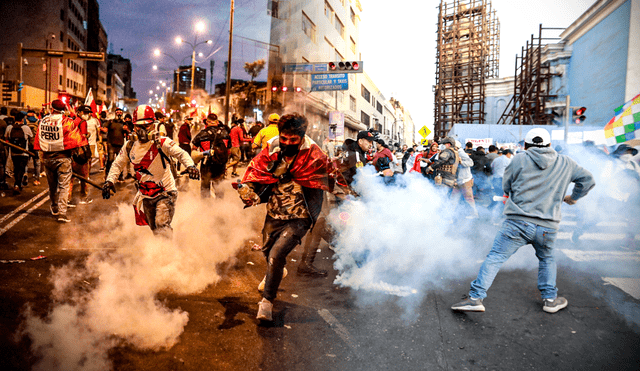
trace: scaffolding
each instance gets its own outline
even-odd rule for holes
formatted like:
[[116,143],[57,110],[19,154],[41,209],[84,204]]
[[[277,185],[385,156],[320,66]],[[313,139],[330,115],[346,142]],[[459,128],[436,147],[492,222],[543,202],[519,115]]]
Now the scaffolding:
[[441,0],[438,19],[436,67],[435,102],[434,112],[435,126],[434,134],[436,138],[444,138],[455,124],[485,124],[485,79],[498,77],[499,69],[499,21],[489,0],[455,0],[447,2]]
[[497,123],[501,125],[553,125],[554,115],[546,112],[546,102],[551,98],[555,98],[558,96],[550,94],[550,81],[552,76],[556,76],[560,74],[550,72],[550,65],[545,59],[544,50],[547,45],[543,43],[550,40],[560,40],[560,38],[543,37],[543,31],[551,30],[558,31],[565,28],[543,28],[541,23],[537,39],[532,33],[531,39],[527,41],[525,46],[521,48],[521,56],[516,55],[514,89],[513,95]]

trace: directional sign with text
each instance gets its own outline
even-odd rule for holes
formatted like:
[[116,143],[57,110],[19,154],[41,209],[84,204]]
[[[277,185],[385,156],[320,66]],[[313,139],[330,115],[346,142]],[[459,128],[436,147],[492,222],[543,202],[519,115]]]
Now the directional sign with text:
[[321,73],[328,72],[328,63],[312,63],[302,64],[292,63],[290,64],[283,64],[283,73],[294,73],[292,74],[301,73]]
[[334,74],[315,74],[311,76],[311,91],[337,91],[348,90],[348,77],[346,73],[338,73]]

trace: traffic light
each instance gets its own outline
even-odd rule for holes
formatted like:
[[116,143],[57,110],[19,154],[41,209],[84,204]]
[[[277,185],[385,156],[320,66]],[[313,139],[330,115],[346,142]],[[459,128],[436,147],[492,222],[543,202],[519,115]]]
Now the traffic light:
[[337,62],[329,62],[327,67],[329,72],[336,72],[357,73],[362,73],[362,61],[339,61]]
[[302,88],[301,87],[297,87],[296,86],[295,91],[299,93],[302,92]]
[[288,87],[287,86],[283,86],[282,89],[283,92],[287,92],[288,91]]
[[573,111],[573,116],[572,121],[573,119],[574,124],[581,124],[586,120],[586,116],[584,114],[587,108],[585,107],[581,107]]
[[25,84],[21,81],[22,82],[19,82],[17,90],[19,93],[23,88],[23,84]]
[[273,91],[271,92],[277,92],[278,90],[278,86],[272,86],[271,90]]
[[70,96],[68,93],[64,92],[60,92],[59,94],[58,92],[58,99],[62,101],[62,102],[66,104],[70,104]]

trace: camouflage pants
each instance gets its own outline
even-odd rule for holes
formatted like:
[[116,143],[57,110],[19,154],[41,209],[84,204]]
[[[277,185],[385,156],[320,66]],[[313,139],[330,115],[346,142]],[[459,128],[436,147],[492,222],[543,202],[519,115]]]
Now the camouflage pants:
[[164,193],[157,197],[152,199],[143,199],[143,206],[145,215],[151,229],[156,234],[161,234],[170,237],[172,231],[171,224],[175,211],[175,203],[177,199],[177,191],[170,191]]
[[45,170],[46,171],[52,210],[66,216],[69,193],[69,187],[71,182],[72,172],[72,160],[70,157],[67,158],[44,159],[43,162]]

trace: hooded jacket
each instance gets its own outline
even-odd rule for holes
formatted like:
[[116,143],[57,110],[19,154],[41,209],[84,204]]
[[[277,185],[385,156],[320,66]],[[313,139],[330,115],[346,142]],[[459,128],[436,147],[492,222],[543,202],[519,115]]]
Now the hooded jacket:
[[506,202],[504,213],[507,219],[523,220],[545,227],[557,229],[561,218],[561,204],[567,192],[570,183],[575,183],[571,196],[575,200],[582,198],[596,185],[591,173],[566,156],[558,154],[552,147],[532,147],[527,150],[514,156],[505,171],[503,179],[503,190],[509,197]]

